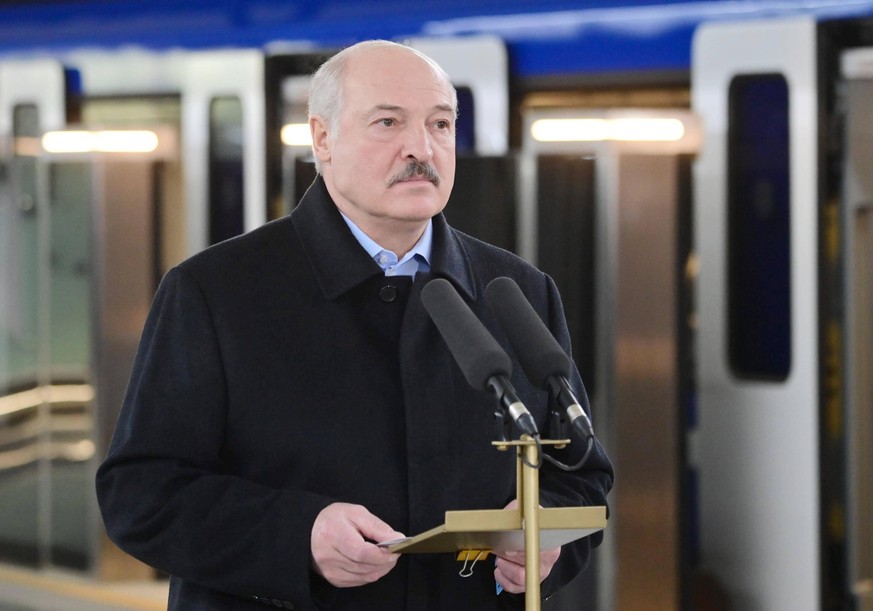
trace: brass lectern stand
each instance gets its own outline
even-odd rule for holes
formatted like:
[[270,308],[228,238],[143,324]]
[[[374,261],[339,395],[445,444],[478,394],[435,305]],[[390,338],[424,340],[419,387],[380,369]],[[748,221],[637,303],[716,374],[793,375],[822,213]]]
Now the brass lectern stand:
[[[455,552],[466,550],[525,550],[526,587],[525,611],[540,611],[539,551],[560,546],[604,529],[607,525],[606,510],[604,506],[584,507],[540,508],[539,503],[539,471],[535,464],[539,460],[537,442],[524,434],[520,440],[492,442],[499,449],[504,450],[515,445],[517,453],[517,489],[518,509],[446,511],[444,524],[416,536],[391,545],[389,549],[394,552],[411,553]],[[570,440],[541,440],[538,444],[560,446],[568,444]]]

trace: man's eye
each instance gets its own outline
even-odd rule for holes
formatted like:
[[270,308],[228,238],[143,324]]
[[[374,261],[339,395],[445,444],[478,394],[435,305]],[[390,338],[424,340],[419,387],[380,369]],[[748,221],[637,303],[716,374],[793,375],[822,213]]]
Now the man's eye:
[[440,129],[449,129],[451,126],[450,122],[446,120],[440,120],[436,122],[436,126]]
[[379,121],[383,126],[390,127],[394,125],[395,124],[395,120],[391,118],[384,118]]

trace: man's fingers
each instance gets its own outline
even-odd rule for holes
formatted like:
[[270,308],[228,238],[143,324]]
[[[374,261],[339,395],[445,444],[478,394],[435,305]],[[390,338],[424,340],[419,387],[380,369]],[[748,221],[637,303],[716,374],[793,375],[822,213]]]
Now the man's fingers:
[[399,556],[372,543],[373,540],[384,540],[401,535],[362,506],[342,503],[334,503],[323,509],[316,518],[311,532],[311,552],[315,570],[329,582],[338,587],[358,586],[375,581],[387,574],[396,564]]
[[389,525],[362,507],[359,508],[363,511],[356,512],[350,515],[350,519],[359,533],[367,540],[375,542],[379,542],[402,538],[403,534],[395,530]]
[[[523,593],[526,588],[525,551],[505,551],[498,554],[495,566],[495,580],[507,591],[513,593]],[[544,580],[550,573],[560,555],[561,547],[541,551],[539,558],[539,575],[540,581]]]

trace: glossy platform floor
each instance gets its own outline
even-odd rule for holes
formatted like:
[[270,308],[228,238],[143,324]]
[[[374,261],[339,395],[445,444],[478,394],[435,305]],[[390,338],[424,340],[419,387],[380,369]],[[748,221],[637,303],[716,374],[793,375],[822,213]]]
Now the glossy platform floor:
[[55,569],[35,570],[0,563],[0,611],[165,611],[168,587],[166,582],[157,581],[143,582],[98,582],[77,574]]

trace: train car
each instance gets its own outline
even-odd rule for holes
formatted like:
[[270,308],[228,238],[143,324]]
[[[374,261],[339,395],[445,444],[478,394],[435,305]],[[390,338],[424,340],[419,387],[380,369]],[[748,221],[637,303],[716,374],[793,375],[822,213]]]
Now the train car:
[[[695,168],[696,250],[700,267],[697,281],[699,418],[695,443],[700,487],[701,549],[742,608],[870,609],[871,410],[870,315],[869,151],[870,142],[870,22],[866,20],[821,21],[795,17],[777,22],[741,23],[700,28],[695,41],[692,103],[707,123],[704,146]],[[728,57],[723,49],[736,42],[739,48]]]
[[66,567],[101,580],[161,577],[110,545],[98,518],[92,478],[110,437],[146,313],[159,278],[174,264],[199,250],[288,213],[314,176],[305,126],[308,77],[322,61],[347,44],[374,36],[402,41],[431,55],[446,68],[460,94],[457,182],[445,215],[455,227],[525,256],[555,278],[565,303],[577,363],[591,396],[596,430],[617,466],[606,539],[589,570],[543,608],[614,610],[873,611],[873,226],[873,2],[604,2],[448,1],[401,7],[394,2],[162,1],[0,5],[0,329],[0,560],[30,567]]

